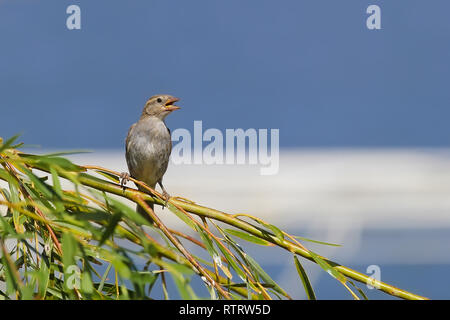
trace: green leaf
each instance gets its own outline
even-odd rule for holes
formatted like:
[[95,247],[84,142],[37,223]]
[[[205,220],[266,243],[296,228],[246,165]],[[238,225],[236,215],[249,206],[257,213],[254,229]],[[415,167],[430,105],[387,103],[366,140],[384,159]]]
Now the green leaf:
[[126,216],[136,223],[142,225],[152,226],[151,223],[137,212],[126,205],[110,197],[107,197],[108,201],[113,209],[117,212],[117,211],[121,212]]
[[330,264],[313,252],[309,250],[309,252],[316,263],[329,274],[333,277],[335,278],[342,283],[346,283],[347,280],[346,277],[337,270],[330,265]]
[[316,300],[316,297],[312,286],[307,275],[305,270],[296,256],[294,256],[294,260],[297,271],[300,277],[304,287],[306,293],[309,300]]
[[69,160],[65,158],[53,156],[44,156],[25,154],[21,154],[22,160],[26,163],[40,167],[48,170],[52,166],[59,167],[59,168],[69,172],[81,172],[86,170],[79,166],[74,164]]
[[272,246],[273,244],[267,241],[254,236],[255,235],[253,235],[233,229],[225,229],[224,231],[231,235],[236,236],[247,241],[257,244],[262,245],[268,246]]
[[62,240],[63,261],[64,273],[64,279],[65,289],[69,291],[69,292],[78,286],[79,282],[79,268],[76,264],[75,256],[77,253],[77,243],[73,236],[69,233],[63,233]]
[[18,236],[13,227],[9,224],[5,218],[0,215],[0,225],[2,228],[2,233],[3,233],[9,236]]
[[81,280],[81,291],[84,293],[88,294],[92,294],[94,290],[94,288],[90,272],[86,270],[85,270],[82,275]]
[[105,282],[110,271],[112,267],[112,263],[109,263],[108,266],[105,271],[103,275],[100,283],[99,283],[97,291],[102,292]]
[[277,227],[271,224],[265,222],[255,217],[245,215],[246,217],[251,219],[252,220],[268,229],[270,229],[277,238],[281,241],[285,240],[284,239],[284,235],[282,231]]
[[360,294],[363,298],[363,299],[368,300],[369,300],[369,299],[362,289],[357,286],[356,286],[354,282],[348,279],[348,281]]
[[[10,198],[11,196],[10,202],[17,204],[19,202],[20,202],[18,187],[17,183],[18,182],[13,179],[9,179],[9,184]],[[20,212],[16,209],[14,207],[10,209],[12,211],[14,227],[19,225],[19,220]]]
[[156,275],[149,271],[139,271],[137,272],[133,272],[131,278],[133,281],[133,282],[144,285],[149,284],[153,284],[153,283],[156,279],[157,278]]
[[47,289],[48,293],[49,293],[55,297],[56,298],[61,300],[63,299],[63,295],[62,290],[61,290],[55,286],[56,287],[48,287]]
[[9,295],[13,293],[14,293],[14,291],[19,289],[19,282],[21,280],[16,278],[17,270],[15,270],[14,262],[13,264],[11,260],[10,261],[11,258],[7,252],[6,253],[6,248],[4,248],[5,251],[0,260],[5,269],[6,287],[6,294]]
[[282,231],[280,229],[273,225],[271,224],[266,225],[272,230],[277,237],[278,238],[282,241],[284,240],[284,235]]
[[248,277],[247,276],[245,283],[246,283],[247,295],[247,300],[252,300],[252,291],[249,280],[248,281]]
[[63,191],[62,191],[60,182],[59,177],[57,173],[57,171],[54,166],[51,166],[50,168],[50,172],[52,176],[53,188],[55,191],[55,192],[59,197],[61,200],[63,197]]
[[197,225],[195,225],[195,227],[201,238],[207,250],[211,257],[219,256],[215,248],[214,247],[213,242],[212,242],[210,237],[202,228]]
[[238,275],[242,280],[244,280],[246,279],[246,275],[244,273],[235,261],[234,259],[222,246],[218,245],[217,246],[220,250],[222,253],[224,257],[231,267]]
[[194,292],[189,284],[190,280],[185,278],[184,275],[188,275],[189,276],[193,274],[193,270],[184,265],[173,263],[165,262],[161,261],[161,264],[169,271],[180,294],[182,300],[187,300],[198,299]]
[[33,298],[34,290],[34,286],[32,285],[25,285],[20,288],[20,299],[23,300],[32,300]]
[[76,241],[70,233],[63,233],[62,240],[63,260],[63,262],[64,266],[68,266],[75,263],[75,256],[77,252],[77,243]]
[[[12,178],[11,177],[7,171],[1,168],[0,169],[0,179],[7,181],[8,181]],[[4,188],[3,190],[5,190]]]
[[20,135],[21,134],[18,134],[5,141],[5,142],[0,144],[0,153],[7,149],[11,147],[11,146],[14,142]]
[[271,224],[266,223],[257,219],[253,219],[253,220],[271,230],[275,235],[278,238],[282,241],[284,240],[284,235],[282,231],[277,227]]
[[245,258],[247,262],[248,262],[250,266],[261,278],[266,283],[272,286],[274,290],[287,297],[289,296],[262,268],[252,257],[246,254],[245,253]]
[[99,243],[99,246],[102,246],[107,239],[113,234],[116,227],[120,221],[122,217],[122,213],[120,212],[116,212],[111,218],[109,223],[107,227],[103,233]]
[[167,206],[171,212],[175,213],[181,220],[194,230],[196,230],[196,226],[194,222],[186,216],[186,214],[180,210],[175,206],[169,202],[167,205]]
[[127,279],[131,277],[131,271],[128,265],[130,263],[128,257],[125,256],[121,254],[118,253],[121,251],[111,251],[101,248],[103,247],[97,247],[99,248],[98,252],[101,258],[107,261],[110,261],[113,265],[116,270],[122,278]]
[[49,283],[50,271],[48,264],[48,258],[44,255],[43,255],[41,260],[40,261],[40,266],[38,274],[38,292],[40,297],[45,297]]
[[120,178],[117,176],[108,172],[103,171],[99,170],[96,170],[94,171],[101,175],[112,181],[116,183],[120,183]]
[[[228,251],[215,239],[213,240],[215,241],[217,246],[222,253],[224,257],[231,267],[244,282],[247,277],[245,274],[235,261],[234,257],[232,257]],[[222,234],[225,238],[225,240],[233,246],[235,246],[234,241],[226,235],[222,229],[217,225],[215,223],[215,226]]]
[[79,149],[81,150],[73,150],[57,152],[45,154],[44,154],[40,156],[47,157],[55,157],[65,155],[69,155],[87,153],[91,153],[93,152],[89,150],[85,150]]
[[41,193],[48,199],[52,199],[53,195],[53,194],[49,186],[44,183],[35,175],[27,168],[24,166],[17,164],[17,165],[21,170],[21,171],[25,173],[34,185],[37,190]]
[[310,242],[311,242],[324,245],[335,246],[339,247],[343,245],[337,244],[326,242],[314,240],[299,236],[292,236],[295,238]]

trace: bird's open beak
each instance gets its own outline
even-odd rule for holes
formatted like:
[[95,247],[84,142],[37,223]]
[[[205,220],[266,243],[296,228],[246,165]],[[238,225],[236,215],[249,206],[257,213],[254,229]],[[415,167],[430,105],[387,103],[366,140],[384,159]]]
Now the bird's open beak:
[[165,104],[165,109],[168,111],[172,111],[180,109],[180,107],[172,104],[176,102],[180,100],[177,98],[172,98],[168,100]]

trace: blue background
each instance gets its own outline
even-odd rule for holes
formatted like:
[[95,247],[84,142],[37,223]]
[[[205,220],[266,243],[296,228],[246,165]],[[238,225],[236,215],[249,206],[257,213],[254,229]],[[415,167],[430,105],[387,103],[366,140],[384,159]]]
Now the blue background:
[[[450,0],[398,0],[394,1],[364,0],[261,0],[255,1],[229,0],[225,1],[203,0],[136,0],[128,1],[0,0],[0,136],[5,138],[21,132],[26,144],[38,144],[45,148],[123,148],[128,127],[138,119],[146,99],[157,93],[168,93],[180,97],[182,109],[170,115],[167,121],[170,127],[193,129],[193,120],[203,120],[203,128],[279,128],[281,147],[450,147],[450,65]],[[449,266],[436,264],[431,267],[427,265],[383,266],[383,275],[400,287],[435,298],[448,298],[448,281],[441,278]],[[382,12],[382,30],[372,31],[366,28],[366,8],[372,4],[380,5]],[[319,285],[320,298],[341,298],[346,295],[341,286],[329,286],[330,278],[325,273]],[[66,29],[66,7],[72,4],[81,6],[82,30]]]
[[[1,136],[6,137],[22,132],[24,142],[50,147],[122,148],[128,127],[137,120],[147,98],[156,93],[168,93],[180,97],[182,109],[168,117],[168,124],[173,129],[180,127],[192,129],[194,120],[203,120],[203,128],[280,128],[280,147],[332,146],[449,146],[450,91],[448,82],[450,49],[450,2],[445,0],[423,1],[406,0],[388,1],[335,0],[307,1],[289,0],[229,1],[147,1],[68,1],[2,0],[0,5],[0,106],[2,125]],[[371,31],[366,28],[366,10],[369,4],[379,4],[382,10],[382,30]],[[81,6],[82,30],[66,29],[66,9],[71,3]]]

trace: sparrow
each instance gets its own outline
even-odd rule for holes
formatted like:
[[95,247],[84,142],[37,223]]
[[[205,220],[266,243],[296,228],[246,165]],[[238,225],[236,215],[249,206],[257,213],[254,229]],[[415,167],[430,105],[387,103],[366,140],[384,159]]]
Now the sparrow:
[[[130,127],[125,144],[126,153],[125,154],[129,173],[121,173],[121,185],[124,186],[128,181],[130,176],[133,178],[144,182],[154,190],[158,183],[163,192],[163,196],[167,202],[170,196],[165,189],[162,182],[163,177],[167,169],[172,148],[171,133],[165,123],[165,119],[171,112],[181,108],[173,104],[180,100],[170,95],[156,95],[149,98],[143,109],[140,119]],[[142,207],[138,205],[136,211],[148,218],[148,215]],[[138,185],[138,189],[143,192],[149,192]],[[153,202],[148,204],[153,210]]]

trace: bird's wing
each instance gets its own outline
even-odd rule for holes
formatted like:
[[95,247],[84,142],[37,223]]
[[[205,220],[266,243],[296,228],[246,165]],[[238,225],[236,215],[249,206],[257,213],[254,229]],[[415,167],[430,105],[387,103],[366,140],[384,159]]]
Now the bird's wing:
[[125,143],[126,149],[127,152],[129,147],[129,142],[131,134],[131,132],[135,126],[136,124],[135,122],[129,129],[126,139]]
[[167,129],[169,134],[169,149],[168,151],[170,155],[172,148],[171,132],[171,130],[166,126]]

